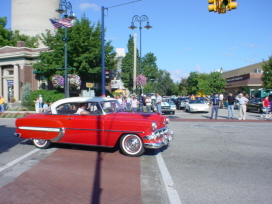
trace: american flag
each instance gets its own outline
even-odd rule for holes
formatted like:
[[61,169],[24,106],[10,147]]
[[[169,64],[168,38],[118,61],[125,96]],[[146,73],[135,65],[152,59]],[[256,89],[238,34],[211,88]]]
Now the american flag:
[[63,26],[70,27],[72,27],[71,19],[67,18],[65,19],[50,19],[50,20],[53,25],[55,29],[57,29]]

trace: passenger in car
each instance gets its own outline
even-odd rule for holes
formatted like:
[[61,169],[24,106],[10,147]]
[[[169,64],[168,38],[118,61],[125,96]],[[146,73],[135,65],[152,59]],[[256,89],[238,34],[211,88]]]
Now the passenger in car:
[[75,114],[82,115],[90,115],[90,113],[87,109],[87,104],[85,103],[81,103],[79,108]]

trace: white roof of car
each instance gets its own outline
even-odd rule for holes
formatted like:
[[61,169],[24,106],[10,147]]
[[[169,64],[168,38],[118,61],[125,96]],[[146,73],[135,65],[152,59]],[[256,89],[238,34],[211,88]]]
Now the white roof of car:
[[84,103],[97,102],[110,101],[115,100],[117,99],[106,97],[70,97],[72,98],[67,98],[61,99],[55,102],[51,105],[51,109],[55,114],[55,111],[56,107],[57,107],[62,104],[67,103]]

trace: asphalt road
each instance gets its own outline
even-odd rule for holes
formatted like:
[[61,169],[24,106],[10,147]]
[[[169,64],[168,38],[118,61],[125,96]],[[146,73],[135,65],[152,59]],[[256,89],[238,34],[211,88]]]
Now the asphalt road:
[[[226,109],[220,109],[218,120],[210,120],[206,122],[193,121],[171,122],[170,127],[175,133],[175,138],[168,149],[156,150],[149,150],[141,157],[142,185],[142,195],[144,204],[158,203],[174,203],[169,196],[163,178],[163,174],[159,167],[157,156],[161,155],[165,163],[167,169],[173,182],[170,186],[178,193],[181,203],[240,203],[271,203],[272,197],[272,128],[272,123],[263,118],[257,113],[247,113],[247,119],[259,121],[258,123],[248,122],[229,123],[222,119],[226,119],[227,115]],[[15,119],[0,119],[0,188],[12,181],[19,175],[39,162],[50,155],[61,146],[41,151],[37,150],[30,142],[12,136],[15,130],[14,125]],[[170,118],[195,119],[208,119],[211,113],[187,113],[182,110],[177,110],[175,115],[169,115]],[[238,110],[234,110],[237,118],[239,116]],[[21,157],[28,153],[32,154],[23,158]],[[18,161],[12,165],[11,163],[16,160]],[[10,163],[12,166],[5,166]],[[260,121],[267,121],[263,123]]]

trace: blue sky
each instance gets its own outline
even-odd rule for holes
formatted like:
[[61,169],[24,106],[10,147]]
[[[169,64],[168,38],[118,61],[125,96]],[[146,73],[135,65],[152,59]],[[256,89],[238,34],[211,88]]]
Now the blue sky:
[[[235,69],[267,60],[272,53],[272,28],[271,24],[272,14],[271,10],[272,6],[272,0],[237,0],[238,6],[235,10],[229,11],[225,14],[220,14],[212,12],[208,12],[208,0],[143,0],[138,2],[108,9],[105,19],[106,35],[106,39],[112,41],[112,45],[116,48],[126,48],[128,40],[130,34],[138,33],[138,40],[139,38],[139,29],[131,30],[129,28],[133,15],[148,15],[152,29],[142,29],[142,56],[151,51],[157,58],[157,62],[158,68],[170,72],[174,81],[178,81],[182,78],[187,77],[191,71],[198,71],[202,73],[209,73],[222,67],[224,71]],[[130,2],[130,0],[70,0],[74,12],[78,18],[85,12],[86,16],[94,23],[101,19],[101,6],[109,7]],[[0,16],[7,16],[10,24],[10,0],[0,0]],[[11,28],[9,23],[6,28]],[[138,23],[134,24],[139,27]],[[138,41],[138,50],[139,48],[139,40]],[[145,26],[145,22],[141,25]]]

